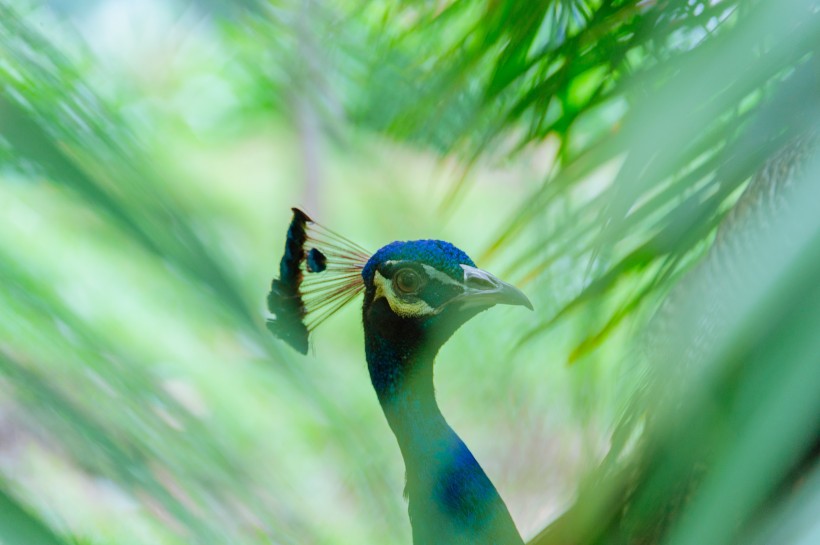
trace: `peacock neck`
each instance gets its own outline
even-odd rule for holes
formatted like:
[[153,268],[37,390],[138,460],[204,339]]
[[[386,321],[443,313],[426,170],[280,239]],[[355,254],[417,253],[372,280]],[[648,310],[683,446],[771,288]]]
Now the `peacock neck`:
[[437,404],[433,380],[433,362],[437,349],[426,349],[404,343],[396,343],[366,327],[366,351],[369,371],[383,411],[399,445],[406,469],[406,494],[414,544],[447,545],[518,544],[522,543],[506,507],[489,479],[463,442],[447,423]]
[[407,468],[426,467],[440,459],[443,452],[462,442],[449,425],[441,412],[436,399],[433,377],[433,354],[416,352],[404,356],[393,351],[382,350],[369,354],[368,361],[371,378],[387,421],[396,438]]

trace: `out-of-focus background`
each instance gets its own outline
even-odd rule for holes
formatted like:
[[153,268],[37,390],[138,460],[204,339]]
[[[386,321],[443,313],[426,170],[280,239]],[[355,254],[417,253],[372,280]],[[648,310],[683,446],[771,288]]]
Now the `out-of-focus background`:
[[439,238],[453,242],[484,267],[525,290],[537,309],[497,308],[466,324],[440,354],[435,379],[441,408],[495,482],[523,536],[541,543],[818,543],[820,399],[820,292],[820,193],[815,130],[820,103],[820,6],[815,0],[515,1],[195,0],[2,0],[0,18],[0,542],[9,544],[410,543],[401,458],[372,391],[364,362],[358,301],[333,316],[313,335],[311,353],[303,358],[266,333],[264,300],[282,251],[291,205],[372,251],[396,239]]

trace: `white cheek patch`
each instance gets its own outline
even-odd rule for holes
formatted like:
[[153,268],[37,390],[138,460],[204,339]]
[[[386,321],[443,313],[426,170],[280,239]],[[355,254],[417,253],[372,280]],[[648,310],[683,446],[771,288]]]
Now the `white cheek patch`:
[[380,297],[384,297],[387,301],[392,311],[399,316],[406,318],[421,317],[438,314],[439,310],[433,308],[423,300],[413,295],[410,301],[399,296],[394,292],[392,282],[381,275],[379,271],[375,271],[374,279],[375,291],[374,300]]

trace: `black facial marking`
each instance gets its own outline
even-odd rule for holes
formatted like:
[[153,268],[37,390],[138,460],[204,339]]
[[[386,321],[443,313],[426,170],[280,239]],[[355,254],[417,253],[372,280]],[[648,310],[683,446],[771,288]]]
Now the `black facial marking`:
[[455,297],[463,292],[463,287],[457,285],[441,282],[434,278],[429,281],[419,293],[418,296],[428,304],[432,309],[437,309],[451,300]]

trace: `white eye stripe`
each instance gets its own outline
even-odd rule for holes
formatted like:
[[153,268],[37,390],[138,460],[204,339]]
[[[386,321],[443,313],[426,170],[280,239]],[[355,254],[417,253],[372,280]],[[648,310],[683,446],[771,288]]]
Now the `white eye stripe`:
[[416,298],[412,301],[408,301],[397,295],[393,288],[392,282],[386,278],[377,270],[374,275],[375,294],[374,300],[380,297],[384,297],[393,311],[393,312],[402,317],[420,317],[433,315],[439,313],[441,309],[434,309],[422,299]]
[[438,270],[431,266],[422,263],[422,267],[429,278],[437,281],[443,284],[447,284],[457,286],[461,286],[462,284],[448,275]]

